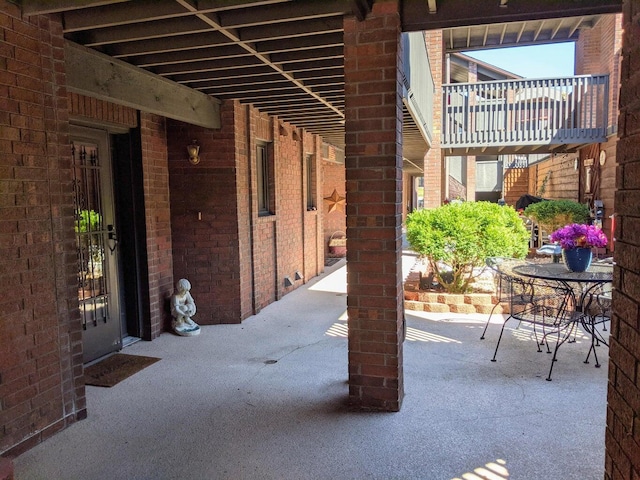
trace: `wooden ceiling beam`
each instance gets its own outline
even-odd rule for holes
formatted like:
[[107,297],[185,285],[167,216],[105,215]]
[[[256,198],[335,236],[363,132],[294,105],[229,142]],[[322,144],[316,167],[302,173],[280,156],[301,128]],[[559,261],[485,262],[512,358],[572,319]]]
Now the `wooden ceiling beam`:
[[273,40],[307,36],[316,34],[337,33],[342,34],[343,30],[343,16],[335,16],[323,18],[284,23],[275,28],[270,25],[263,25],[243,28],[240,32],[240,37],[243,41],[254,42],[269,40]]
[[207,128],[221,128],[220,110],[220,102],[208,96],[187,87],[182,86],[141,69],[70,42],[65,43],[65,58],[67,89],[73,92],[160,115]]
[[165,37],[150,39],[130,41],[120,44],[107,46],[104,50],[111,56],[123,59],[140,55],[147,55],[181,51],[204,48],[202,46],[224,46],[234,44],[228,38],[217,31],[210,30],[197,33],[172,37],[169,43]]
[[308,62],[323,59],[327,59],[344,58],[344,51],[343,46],[335,46],[333,47],[324,47],[313,50],[314,49],[296,51],[275,53],[271,54],[271,61],[277,64],[283,64],[303,61]]
[[190,14],[184,8],[172,0],[138,0],[131,2],[98,6],[90,10],[66,12],[64,16],[64,32],[73,32],[85,30],[92,30],[123,25],[128,25],[143,22],[155,21]]
[[[135,0],[118,5],[111,2],[101,2],[109,4],[102,6],[98,5],[89,12],[85,11],[81,12],[72,10],[65,14],[65,31],[70,32],[82,30],[87,30],[154,21],[182,16],[192,16],[193,12],[188,10],[174,0]],[[279,3],[287,2],[290,0],[209,0],[192,3],[200,13],[213,13],[241,7],[264,7]]]
[[163,39],[167,42],[167,37],[174,37],[211,31],[212,27],[191,16],[186,16],[177,18],[160,20],[155,22],[142,23],[137,24],[133,27],[129,25],[125,26],[118,26],[101,29],[90,30],[79,32],[70,32],[66,37],[77,39],[82,42],[85,46],[91,47],[95,47],[117,43],[138,41],[149,39]]
[[245,8],[219,12],[220,27],[225,28],[238,28],[265,25],[271,25],[276,29],[278,23],[306,20],[333,16],[350,13],[351,6],[348,0],[324,0],[320,1],[304,2],[297,1],[273,5],[268,8],[250,6]]
[[29,1],[21,0],[22,13],[26,16],[41,15],[60,12],[112,4],[123,2],[128,2],[128,0],[27,0]]
[[228,69],[239,69],[256,67],[259,66],[264,67],[266,66],[253,57],[248,55],[249,56],[241,57],[228,58],[203,62],[203,68],[180,72],[173,70],[164,73],[156,70],[155,73],[162,76],[167,76],[174,75],[174,80],[183,80],[188,81],[192,78],[196,79],[203,78],[199,75],[208,75]]
[[244,57],[248,55],[246,51],[233,44],[224,46],[167,53],[162,54],[144,55],[128,58],[128,62],[143,68],[147,68],[170,65],[193,64],[199,62],[210,60],[240,57]]

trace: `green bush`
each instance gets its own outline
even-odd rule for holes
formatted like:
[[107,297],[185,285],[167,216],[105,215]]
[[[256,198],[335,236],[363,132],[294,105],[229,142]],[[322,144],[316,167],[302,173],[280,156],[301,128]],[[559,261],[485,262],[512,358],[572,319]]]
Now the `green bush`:
[[450,293],[463,293],[469,290],[470,281],[474,278],[474,267],[484,266],[486,258],[494,256],[524,258],[528,252],[529,233],[513,207],[486,202],[467,202],[456,204],[448,204],[434,209],[417,211],[409,215],[407,222],[407,238],[412,248],[427,259],[437,281]]
[[525,208],[524,215],[539,224],[543,229],[549,233],[568,224],[577,223],[585,224],[589,220],[590,214],[588,206],[572,200],[547,200],[537,203],[531,204]]
[[100,229],[101,220],[101,215],[97,212],[93,210],[85,210],[80,211],[77,219],[76,220],[75,229],[76,233],[84,233],[94,231]]

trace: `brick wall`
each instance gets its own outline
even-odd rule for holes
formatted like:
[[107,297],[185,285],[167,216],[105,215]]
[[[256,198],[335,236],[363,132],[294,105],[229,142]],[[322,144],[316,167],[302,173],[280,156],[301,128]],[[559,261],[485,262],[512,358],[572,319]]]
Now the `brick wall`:
[[[316,153],[319,141],[318,137],[295,130],[291,126],[236,102],[225,102],[222,106],[222,128],[218,130],[205,129],[174,121],[169,122],[168,134],[174,278],[188,278],[192,284],[192,292],[198,307],[197,321],[202,324],[237,323],[303,284],[305,280],[318,274],[323,264],[318,235],[321,230],[317,211],[307,211],[304,193],[304,157],[306,153]],[[258,141],[272,143],[273,165],[274,215],[258,216],[256,197],[256,146]],[[200,164],[191,166],[186,157],[186,145],[196,138],[200,145]],[[285,276],[291,280],[291,285],[285,285]],[[320,197],[316,194],[316,205]]]
[[234,143],[235,153],[235,166],[237,174],[237,211],[239,278],[240,297],[239,302],[240,311],[239,316],[240,320],[246,318],[254,313],[253,287],[252,229],[250,220],[252,213],[252,197],[249,193],[253,191],[249,157],[250,159],[248,128],[252,117],[250,106],[239,107],[239,104],[234,104],[234,130],[236,139]]
[[110,124],[132,128],[137,127],[137,110],[124,106],[71,92],[68,92],[69,115],[74,116],[83,117],[100,121],[101,124]]
[[593,28],[581,30],[579,39],[576,43],[576,58],[575,69],[576,75],[589,74],[610,74],[609,88],[609,125],[616,126],[618,110],[620,69],[622,40],[622,14],[603,16]]
[[12,292],[0,300],[3,320],[0,324],[0,337],[3,341],[0,357],[0,453],[18,454],[86,415],[85,391],[82,376],[82,330],[77,301],[74,220],[73,214],[71,154],[68,138],[68,114],[61,24],[47,17],[21,18],[18,7],[1,0],[0,5],[0,257],[0,284],[4,292]]
[[[259,216],[258,212],[257,199],[251,195],[251,215],[248,220],[251,227],[252,257],[253,269],[253,301],[254,311],[257,312],[277,299],[277,286],[276,227],[276,223],[278,212],[278,204],[275,205],[275,215]],[[256,167],[256,155],[257,141],[269,142],[273,144],[277,141],[277,121],[266,115],[262,115],[254,109],[249,109],[249,122],[250,128],[247,134],[247,143],[249,152],[248,161],[249,174],[251,179],[251,192],[257,192]],[[274,165],[277,171],[278,160],[274,159]],[[278,150],[274,146],[272,153]],[[278,187],[274,182],[273,188]]]
[[[303,239],[304,245],[304,283],[324,270],[324,249],[323,222],[324,216],[323,203],[323,172],[321,156],[322,144],[321,138],[302,131],[302,153],[306,175],[310,175],[313,183],[312,192],[315,210],[306,211],[307,200],[306,193],[302,200],[304,213]],[[312,155],[312,171],[306,172],[306,163],[305,159],[307,155]],[[303,179],[303,190],[305,189]]]
[[174,290],[169,189],[169,181],[166,130],[166,119],[155,114],[140,113],[145,211],[149,288],[149,307],[151,315],[150,340],[155,338],[169,327],[168,299]]
[[[197,322],[201,324],[236,323],[240,321],[240,292],[238,234],[238,214],[235,157],[235,130],[234,103],[227,103],[221,109],[223,129],[219,130],[206,129],[174,121],[169,121],[169,161],[171,204],[171,218],[174,271],[175,279],[188,278],[192,285],[192,292],[198,308]],[[186,147],[195,138],[200,145],[200,163],[196,165],[189,163],[186,153]]]
[[[277,237],[276,254],[276,261],[278,266],[276,282],[277,288],[277,297],[280,298],[302,284],[302,279],[296,280],[296,272],[302,273],[304,264],[303,236],[306,207],[304,200],[303,177],[303,161],[302,142],[294,138],[292,126],[280,121],[274,136],[278,139],[275,143],[276,175],[276,202],[277,214],[276,233]],[[292,284],[288,286],[284,283],[286,277]]]
[[623,7],[625,33],[621,74],[622,85],[620,94],[619,139],[617,146],[616,212],[620,215],[617,221],[613,301],[614,314],[611,327],[606,440],[605,479],[640,479],[640,239],[640,35],[640,0],[626,0]]
[[339,163],[323,160],[322,163],[322,171],[323,177],[322,186],[323,190],[322,195],[323,199],[319,206],[322,210],[324,219],[323,243],[325,254],[330,256],[329,243],[331,236],[336,232],[342,232],[346,234],[346,217],[344,208],[337,207],[333,212],[328,211],[331,204],[323,198],[331,196],[334,190],[342,197],[346,197],[345,186],[345,166]]

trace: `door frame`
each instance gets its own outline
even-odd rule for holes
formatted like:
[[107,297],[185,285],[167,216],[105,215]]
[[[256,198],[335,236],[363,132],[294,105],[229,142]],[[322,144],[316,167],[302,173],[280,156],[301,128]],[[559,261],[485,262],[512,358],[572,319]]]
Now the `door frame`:
[[[95,144],[98,150],[100,183],[100,210],[104,223],[100,222],[103,233],[102,241],[104,249],[106,271],[105,280],[106,293],[108,297],[106,306],[109,324],[109,329],[100,329],[103,334],[101,339],[100,332],[93,334],[83,334],[83,362],[89,362],[116,351],[122,349],[121,307],[120,272],[120,263],[118,247],[114,189],[113,184],[113,173],[109,133],[105,130],[70,124],[68,139],[72,142]],[[116,229],[106,234],[107,225],[112,226]],[[84,333],[90,330],[83,328]],[[94,328],[101,328],[96,325]]]

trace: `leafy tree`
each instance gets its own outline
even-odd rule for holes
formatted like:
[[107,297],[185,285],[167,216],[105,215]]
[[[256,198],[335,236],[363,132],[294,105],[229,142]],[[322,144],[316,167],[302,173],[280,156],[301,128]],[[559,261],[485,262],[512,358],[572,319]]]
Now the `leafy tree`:
[[486,258],[494,256],[524,258],[528,252],[529,233],[515,210],[509,206],[502,206],[488,202],[466,202],[449,204],[433,209],[416,211],[409,215],[407,222],[407,238],[412,248],[427,259],[437,281],[450,293],[463,293],[469,290],[470,281],[475,277],[474,268],[484,266]]

